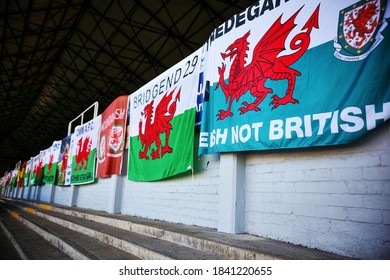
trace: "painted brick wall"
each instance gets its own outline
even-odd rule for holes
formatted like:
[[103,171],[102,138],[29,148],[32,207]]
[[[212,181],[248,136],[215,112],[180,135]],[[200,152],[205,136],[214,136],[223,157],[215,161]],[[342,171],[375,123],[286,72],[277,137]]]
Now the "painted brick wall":
[[24,199],[28,199],[28,190],[30,189],[26,188],[23,188],[24,190],[22,198]]
[[390,258],[390,126],[388,122],[354,144],[340,147],[330,147],[307,150],[297,150],[260,153],[252,153],[246,157],[246,228],[249,233],[320,249],[351,257],[369,259]]
[[39,200],[45,202],[50,202],[51,190],[52,189],[51,185],[44,185],[38,188],[40,188]]
[[77,193],[76,206],[84,208],[94,209],[97,210],[108,211],[109,200],[110,198],[111,188],[113,187],[112,182],[112,178],[108,178],[106,179],[97,179],[95,183],[82,185],[77,186]]
[[36,186],[31,186],[30,189],[31,187],[30,199],[35,200],[39,200],[37,199],[38,191],[38,187]]
[[[355,143],[346,146],[242,153],[245,157],[245,177],[239,183],[245,185],[245,231],[252,234],[302,245],[356,258],[371,259],[390,259],[390,121]],[[218,217],[225,210],[218,204],[223,201],[222,188],[227,187],[220,184],[220,161],[218,155],[204,156],[196,164],[194,174],[187,174],[161,181],[149,183],[128,181],[124,175],[119,180],[124,182],[122,189],[121,213],[172,222],[218,228],[219,224]],[[80,207],[108,211],[112,202],[115,179],[98,179],[96,183],[77,187],[76,205]],[[54,202],[66,205],[70,204],[72,192],[70,187],[55,187]],[[42,186],[40,200],[49,201],[49,190]],[[30,199],[37,199],[37,187],[31,187]]]
[[23,189],[18,187],[16,189],[16,197],[18,198],[22,198]]
[[144,183],[131,181],[126,180],[123,190],[122,209],[122,213],[126,214],[172,222],[216,228],[217,227],[218,207],[219,167],[219,161],[213,156],[204,156],[202,160],[204,163],[200,171],[193,174],[189,174],[172,179],[155,182]]
[[53,202],[57,204],[68,205],[69,205],[70,201],[71,193],[71,188],[69,187],[64,187],[56,186],[54,192],[54,200]]

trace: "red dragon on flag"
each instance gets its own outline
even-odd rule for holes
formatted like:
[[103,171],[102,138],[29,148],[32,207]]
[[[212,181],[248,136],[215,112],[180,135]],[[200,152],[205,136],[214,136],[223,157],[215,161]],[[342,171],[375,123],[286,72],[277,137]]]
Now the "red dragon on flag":
[[41,174],[43,169],[43,159],[39,159],[39,161],[37,165],[36,166],[35,172],[38,174]]
[[51,174],[51,170],[53,165],[54,157],[54,155],[52,154],[50,154],[48,165],[48,169],[47,174]]
[[88,158],[91,150],[92,140],[91,138],[87,136],[83,141],[83,137],[81,137],[77,143],[77,147],[76,160],[76,166],[73,170],[80,170],[83,168],[86,170],[88,167]]
[[[154,100],[145,106],[143,112],[141,112],[142,117],[144,117],[144,121],[140,120],[139,123],[139,138],[142,144],[143,152],[141,149],[139,153],[139,158],[149,160],[149,156],[147,154],[151,145],[154,143],[157,149],[152,149],[150,154],[154,160],[163,157],[165,153],[172,153],[173,149],[169,145],[169,140],[170,132],[173,128],[170,122],[174,116],[176,111],[176,103],[180,98],[180,88],[174,97],[174,90],[164,96],[155,108],[154,105]],[[159,136],[165,132],[165,144],[163,147]]]
[[224,63],[218,68],[219,80],[215,88],[221,87],[229,104],[227,110],[220,110],[217,115],[218,120],[222,120],[233,115],[231,109],[233,100],[239,100],[248,90],[255,98],[254,103],[242,102],[243,107],[239,108],[241,114],[251,111],[259,111],[258,105],[262,102],[268,93],[272,93],[272,89],[264,87],[267,79],[274,80],[288,80],[288,88],[284,97],[272,96],[273,109],[288,103],[299,103],[299,101],[293,97],[296,76],[301,76],[300,72],[289,67],[294,63],[305,53],[309,46],[310,42],[310,35],[313,28],[319,28],[318,19],[320,5],[316,9],[298,34],[293,37],[290,43],[290,49],[296,52],[287,55],[279,56],[283,50],[284,52],[287,38],[291,32],[296,26],[294,22],[301,9],[300,9],[284,23],[281,22],[282,15],[277,19],[266,33],[262,37],[254,48],[252,62],[245,66],[249,42],[247,40],[250,34],[250,31],[240,38],[237,39],[227,48],[225,53],[221,53],[222,59],[230,58],[234,60],[229,71],[228,84],[225,81],[224,74],[227,66]]

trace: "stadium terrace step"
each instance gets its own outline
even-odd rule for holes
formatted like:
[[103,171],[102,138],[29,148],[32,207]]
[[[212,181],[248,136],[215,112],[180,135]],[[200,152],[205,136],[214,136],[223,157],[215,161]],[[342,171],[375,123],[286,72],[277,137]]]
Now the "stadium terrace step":
[[[140,259],[132,255],[100,242],[90,237],[78,233],[74,231],[49,221],[34,214],[32,210],[28,211],[24,211],[8,202],[7,204],[2,201],[1,206],[9,215],[13,217],[13,224],[17,225],[18,223],[34,233],[38,235],[48,243],[53,245],[58,249],[56,250],[65,252],[61,255],[51,257],[51,256],[40,255],[36,253],[41,251],[40,247],[35,247],[35,238],[33,241],[23,240],[23,244],[19,242],[19,246],[23,252],[28,249],[33,254],[31,259],[93,259],[91,260],[107,259],[111,260],[116,259]],[[20,228],[13,234],[25,235],[26,229],[24,228]]]
[[6,199],[25,211],[32,212],[37,216],[43,217],[77,231],[92,236],[100,241],[131,253],[143,259],[254,259],[346,259],[340,256],[321,251],[245,234],[229,234],[218,232],[212,229],[195,226],[171,223],[118,214],[109,214],[101,211],[56,205],[43,204],[24,200]]
[[13,238],[11,233],[7,230],[2,221],[2,218],[0,218],[0,260],[18,260],[22,259],[20,255],[16,249],[15,250],[15,246],[18,246],[18,244],[15,244],[14,238]]
[[3,259],[13,260],[17,259],[32,260],[63,260],[70,259],[70,257],[45,239],[40,235],[16,219],[18,214],[12,213],[13,216],[9,215],[4,207],[0,207],[0,232],[1,244],[6,244],[7,240],[10,246],[1,248],[0,258]]
[[[77,217],[68,215],[62,213],[49,211],[47,205],[25,207],[26,204],[19,201],[13,201],[11,206],[25,211],[30,214],[61,226],[80,234],[91,237],[100,242],[131,254],[143,259],[201,259],[224,259],[223,257],[186,247],[163,240],[148,236],[141,235],[136,233]],[[109,258],[110,254],[105,257]]]

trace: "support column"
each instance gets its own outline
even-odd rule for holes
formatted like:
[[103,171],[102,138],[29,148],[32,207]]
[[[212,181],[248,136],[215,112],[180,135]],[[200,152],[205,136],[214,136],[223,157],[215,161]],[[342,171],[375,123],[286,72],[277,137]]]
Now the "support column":
[[18,189],[17,185],[16,187],[14,187],[13,193],[13,197],[16,198],[17,198],[19,189]]
[[72,207],[76,206],[76,204],[78,193],[78,186],[72,185],[71,186],[69,202],[67,206]]
[[114,175],[113,174],[111,178],[112,182],[110,185],[111,190],[109,199],[108,212],[112,214],[122,213],[121,212],[122,193],[123,185],[123,176]]
[[31,197],[32,187],[29,182],[27,189],[28,187],[27,194],[27,199],[30,200],[31,200]]
[[40,201],[41,199],[40,200],[41,194],[42,186],[37,186],[36,188],[36,192],[35,199],[36,201]]
[[23,186],[22,185],[20,198],[23,199],[24,199],[24,197],[25,187]]
[[49,203],[53,203],[54,202],[55,190],[56,190],[55,186],[56,188],[55,184],[52,184],[51,186],[51,190],[50,194]]
[[236,153],[222,153],[220,159],[220,177],[218,219],[218,231],[230,233],[241,233],[245,231],[245,157]]
[[38,186],[34,186],[34,193],[31,189],[32,194],[32,198],[30,199],[34,200],[38,200],[37,199]]

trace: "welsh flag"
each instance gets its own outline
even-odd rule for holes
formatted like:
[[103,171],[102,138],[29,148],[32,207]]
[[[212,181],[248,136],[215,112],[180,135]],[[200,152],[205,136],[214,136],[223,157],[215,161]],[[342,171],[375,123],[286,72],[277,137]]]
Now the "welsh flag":
[[125,147],[126,126],[128,103],[129,98],[127,94],[126,96],[121,96],[115,99],[106,109],[102,114],[99,142],[97,171],[96,178],[102,178],[108,177],[114,174],[121,174],[124,147]]
[[56,183],[59,187],[60,186],[70,185],[71,169],[71,155],[70,151],[71,141],[71,135],[70,135],[66,137],[61,141],[61,146],[59,156],[58,165],[58,169]]
[[31,157],[30,160],[27,161],[25,170],[25,174],[23,180],[23,186],[28,186],[29,180],[30,180],[32,165],[32,163],[33,161]]
[[71,175],[71,181],[70,183],[75,185],[82,184],[92,183],[95,179],[96,152],[98,140],[100,122],[101,116],[99,116],[84,124],[77,126],[72,136],[71,143],[72,162]]
[[18,174],[17,184],[19,188],[23,187],[24,180],[26,167],[27,163],[27,161],[25,161],[21,164],[20,171]]
[[10,172],[8,172],[6,176],[6,179],[5,186],[8,187],[10,186],[10,184],[12,176],[12,171]]
[[4,176],[0,177],[0,187],[2,191],[2,195],[3,193],[4,188],[5,190],[6,184],[6,179],[7,173],[4,173]]
[[13,188],[17,186],[18,179],[18,175],[20,171],[21,161],[19,161],[15,166],[13,170],[12,171],[10,186]]
[[45,151],[41,151],[40,154],[39,154],[33,158],[33,166],[31,178],[31,186],[41,186],[43,182],[43,162]]
[[43,182],[46,184],[53,184],[55,183],[58,160],[61,146],[61,141],[54,141],[51,147],[47,149],[45,154],[44,161],[44,168],[43,175],[44,173]]
[[388,0],[345,0],[341,1],[303,0],[292,1],[259,1],[216,28],[210,36],[206,44],[205,67],[206,90],[204,99],[199,153],[231,152],[238,151],[296,148],[345,144],[361,137],[390,118],[390,28],[387,23],[390,13]]
[[130,97],[130,134],[128,174],[128,180],[145,181],[151,181],[163,179],[192,169],[193,165],[194,131],[197,95],[201,61],[202,49],[200,49],[154,79],[135,92]]
[[11,185],[13,188],[17,186],[18,184],[19,175],[20,171],[20,166],[21,168],[22,162],[20,161],[18,161],[15,166],[14,170],[12,170]]

